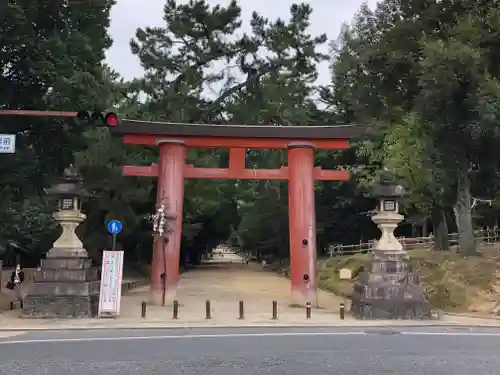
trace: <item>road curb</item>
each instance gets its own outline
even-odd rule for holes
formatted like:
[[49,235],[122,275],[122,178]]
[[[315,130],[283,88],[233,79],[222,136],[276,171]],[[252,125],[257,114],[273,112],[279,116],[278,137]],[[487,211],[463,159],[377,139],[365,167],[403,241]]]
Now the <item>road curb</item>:
[[70,331],[97,330],[101,331],[106,330],[171,330],[194,329],[225,329],[236,328],[240,329],[271,328],[320,328],[363,329],[392,329],[417,328],[449,328],[453,329],[476,328],[495,328],[500,329],[500,326],[493,326],[486,324],[470,324],[450,322],[451,323],[425,324],[403,324],[399,325],[383,324],[358,325],[354,324],[344,325],[314,324],[274,324],[258,323],[245,325],[231,324],[205,324],[173,325],[160,325],[162,324],[140,326],[136,325],[124,326],[97,326],[89,325],[77,327],[72,326],[64,327],[20,327],[0,328],[0,332],[12,332],[16,331],[20,332],[51,331]]
[[458,317],[469,318],[477,319],[481,319],[485,320],[486,319],[491,320],[495,320],[500,321],[500,316],[490,315],[478,315],[463,313],[453,313],[445,312],[444,314],[448,316]]

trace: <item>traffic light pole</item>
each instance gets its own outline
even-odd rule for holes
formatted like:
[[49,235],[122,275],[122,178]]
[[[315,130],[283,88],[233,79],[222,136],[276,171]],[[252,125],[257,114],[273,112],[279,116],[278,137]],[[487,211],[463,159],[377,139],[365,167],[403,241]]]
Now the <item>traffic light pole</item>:
[[96,111],[81,111],[77,112],[69,111],[50,111],[28,110],[0,109],[0,116],[16,116],[39,117],[73,117],[79,123],[87,125],[100,123],[97,125],[112,126],[117,126],[119,122],[119,118],[117,114],[113,112],[109,112],[105,113]]
[[42,117],[76,117],[79,112],[57,111],[50,111],[28,110],[14,110],[4,109],[0,111],[0,116],[19,116]]

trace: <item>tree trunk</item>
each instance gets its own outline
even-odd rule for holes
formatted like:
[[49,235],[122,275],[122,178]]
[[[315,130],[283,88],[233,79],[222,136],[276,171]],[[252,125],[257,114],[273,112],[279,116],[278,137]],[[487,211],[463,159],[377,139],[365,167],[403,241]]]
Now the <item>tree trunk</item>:
[[457,200],[454,209],[457,222],[459,249],[459,253],[463,255],[476,255],[476,248],[473,230],[472,221],[471,205],[472,201],[469,176],[466,170],[459,171],[457,189]]
[[422,226],[422,237],[428,237],[428,230],[427,223],[427,219],[423,221]]
[[455,204],[452,208],[455,220],[455,223],[456,227],[458,233],[459,231],[459,216],[458,212],[457,207]]
[[436,209],[433,213],[432,217],[433,221],[433,227],[435,242],[435,246],[436,250],[444,251],[448,251],[449,249],[448,231],[448,227],[444,210],[440,209]]
[[418,237],[418,230],[417,225],[416,223],[412,223],[411,226],[411,235],[413,238]]

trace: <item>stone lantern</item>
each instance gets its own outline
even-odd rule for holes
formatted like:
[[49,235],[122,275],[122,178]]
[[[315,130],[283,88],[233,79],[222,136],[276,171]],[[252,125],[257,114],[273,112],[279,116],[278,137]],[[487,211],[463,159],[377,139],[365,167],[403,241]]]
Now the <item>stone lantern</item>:
[[86,216],[81,210],[81,199],[88,195],[79,172],[73,165],[64,170],[63,175],[59,182],[54,185],[45,192],[50,196],[55,196],[58,201],[58,209],[53,215],[63,229],[62,233],[58,239],[54,242],[53,247],[48,253],[46,257],[68,256],[87,257],[87,253],[82,243],[75,233],[76,228],[85,220]]
[[403,251],[403,246],[394,235],[394,231],[400,222],[405,218],[399,214],[399,201],[405,194],[404,188],[400,185],[396,185],[393,173],[389,171],[383,171],[380,177],[379,183],[375,184],[372,191],[372,195],[378,200],[378,213],[372,217],[372,221],[378,226],[382,233],[381,237],[374,246],[374,251]]
[[84,187],[82,179],[78,171],[73,165],[65,169],[60,181],[45,191],[48,195],[55,196],[58,200],[58,209],[53,215],[62,228],[62,233],[47,253],[46,258],[41,260],[41,266],[36,273],[28,295],[24,298],[23,311],[23,316],[28,317],[59,318],[88,318],[96,315],[99,297],[98,292],[99,278],[97,269],[91,267],[91,261],[81,241],[74,231],[87,216],[81,212],[81,198],[88,195]]
[[376,243],[368,260],[354,285],[354,290],[351,307],[351,312],[355,318],[362,319],[430,319],[431,315],[430,305],[420,284],[419,278],[410,267],[408,254],[394,235],[394,231],[404,218],[399,212],[399,201],[406,193],[401,185],[396,184],[393,173],[385,170],[371,192],[378,202],[378,213],[371,218],[383,233]]

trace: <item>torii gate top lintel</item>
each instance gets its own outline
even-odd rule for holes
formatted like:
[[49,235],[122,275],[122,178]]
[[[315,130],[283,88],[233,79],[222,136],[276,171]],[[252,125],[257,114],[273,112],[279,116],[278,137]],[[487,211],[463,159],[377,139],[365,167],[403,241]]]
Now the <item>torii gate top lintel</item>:
[[312,147],[319,149],[346,149],[349,144],[349,140],[363,137],[368,127],[361,125],[337,125],[315,126],[274,126],[252,125],[222,125],[155,122],[128,120],[121,120],[118,126],[110,128],[113,134],[123,136],[126,144],[146,145],[153,146],[165,141],[182,141],[187,147],[198,148],[229,148],[236,147],[281,149],[288,148],[290,144],[301,141],[310,143]]

